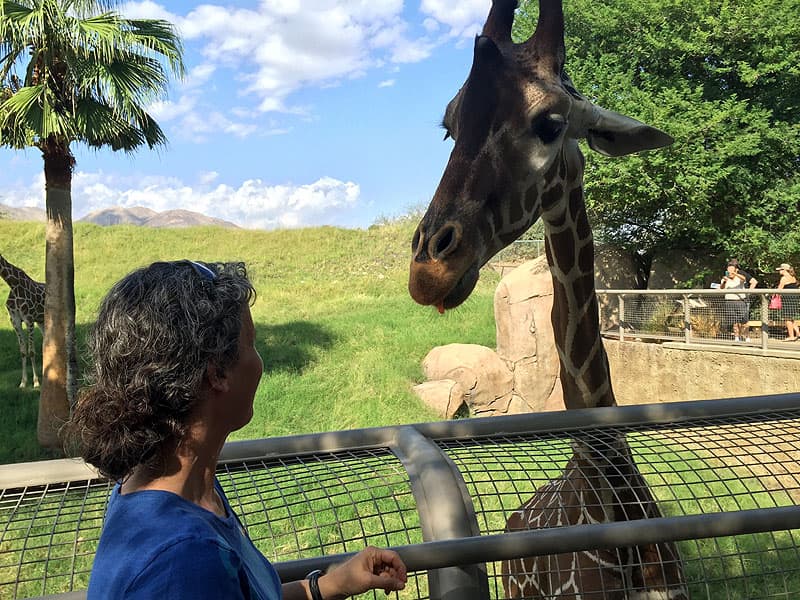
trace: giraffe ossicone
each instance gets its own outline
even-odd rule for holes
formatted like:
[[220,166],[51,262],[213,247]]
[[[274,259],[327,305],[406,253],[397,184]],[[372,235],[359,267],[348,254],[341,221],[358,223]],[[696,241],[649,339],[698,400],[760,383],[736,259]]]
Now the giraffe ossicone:
[[45,284],[33,280],[20,268],[12,264],[0,254],[0,276],[9,286],[10,290],[6,305],[18,342],[22,364],[22,375],[19,387],[23,388],[27,386],[27,365],[29,361],[31,366],[33,388],[39,388],[39,383],[35,363],[34,327],[37,323],[42,331],[44,326],[44,316]]
[[[564,70],[565,57],[562,1],[540,0],[537,28],[529,40],[515,44],[510,37],[517,1],[494,0],[481,35],[476,38],[472,66],[467,80],[446,108],[443,124],[455,143],[436,192],[413,237],[408,291],[417,303],[448,309],[460,305],[473,291],[481,267],[494,255],[522,235],[538,218],[543,220],[546,252],[553,282],[552,320],[565,404],[568,409],[616,405],[601,335],[594,277],[594,245],[583,194],[584,160],[577,141],[585,138],[590,148],[610,157],[668,146],[674,140],[666,133],[634,119],[594,105],[579,93]],[[536,491],[529,501],[508,517],[507,530],[659,517],[660,512],[647,484],[637,468],[627,439],[620,433],[574,436],[573,453],[560,477]],[[502,580],[508,597],[623,600],[634,598],[688,599],[680,558],[673,543],[659,543],[621,549],[595,550],[502,562]]]

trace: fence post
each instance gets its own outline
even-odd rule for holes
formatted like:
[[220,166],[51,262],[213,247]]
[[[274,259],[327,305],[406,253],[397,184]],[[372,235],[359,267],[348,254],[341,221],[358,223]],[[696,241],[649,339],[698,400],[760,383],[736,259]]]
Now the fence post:
[[[460,471],[453,461],[432,441],[410,425],[398,428],[392,451],[406,469],[417,506],[424,541],[434,541],[481,535],[472,500]],[[488,578],[485,563],[428,570],[429,591],[431,600],[489,600],[490,596]]]
[[761,347],[764,351],[768,348],[769,330],[769,313],[767,295],[762,293],[761,298]]
[[691,311],[689,303],[689,294],[683,294],[684,320],[684,333],[685,343],[689,344],[691,341]]
[[624,341],[624,321],[625,317],[624,302],[624,295],[620,293],[618,297],[619,303],[619,313],[618,317],[619,321],[619,340],[620,342]]

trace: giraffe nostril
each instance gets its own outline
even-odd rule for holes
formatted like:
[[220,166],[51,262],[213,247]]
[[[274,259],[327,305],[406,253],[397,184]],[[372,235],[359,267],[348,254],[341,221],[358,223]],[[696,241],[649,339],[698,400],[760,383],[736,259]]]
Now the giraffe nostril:
[[458,245],[459,241],[458,231],[455,226],[448,224],[443,227],[432,240],[431,246],[432,250],[431,254],[433,258],[441,259],[454,251]]
[[412,253],[416,253],[417,250],[419,246],[421,235],[419,227],[418,227],[415,232],[413,236],[411,245],[412,247]]

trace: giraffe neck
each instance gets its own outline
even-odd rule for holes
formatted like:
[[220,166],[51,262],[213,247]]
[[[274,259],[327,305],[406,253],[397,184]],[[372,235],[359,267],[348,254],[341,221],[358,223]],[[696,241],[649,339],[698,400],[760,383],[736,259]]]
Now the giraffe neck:
[[24,280],[22,271],[13,265],[1,256],[0,257],[0,276],[11,288],[15,288],[20,282]]
[[9,262],[4,257],[0,256],[0,276],[8,285],[11,289],[19,293],[23,290],[30,289],[34,289],[43,285],[35,281],[26,273],[23,270]]
[[[576,160],[563,151],[557,160],[562,177],[553,179],[541,192],[546,253],[553,281],[553,306],[551,316],[559,359],[565,404],[568,409],[615,405],[607,359],[600,334],[595,280],[593,235],[586,212],[582,182],[583,157],[577,153],[577,164],[569,165],[570,159]],[[574,174],[571,178],[563,176],[570,172]]]

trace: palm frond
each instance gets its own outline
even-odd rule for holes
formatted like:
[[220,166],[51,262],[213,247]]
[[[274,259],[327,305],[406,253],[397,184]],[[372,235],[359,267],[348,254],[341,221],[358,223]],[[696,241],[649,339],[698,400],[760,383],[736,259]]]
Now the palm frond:
[[82,140],[94,146],[110,145],[114,149],[130,150],[145,144],[151,147],[167,142],[163,132],[143,107],[165,95],[169,82],[169,72],[183,77],[182,43],[172,24],[165,21],[145,19],[126,19],[115,12],[116,2],[111,0],[0,0],[0,80],[1,86],[18,70],[24,70],[25,93],[16,93],[0,105],[0,123],[20,131],[28,127],[36,137],[45,139],[54,133],[68,140]]
[[159,126],[147,113],[143,111],[129,119],[123,119],[118,112],[114,111],[110,106],[100,103],[93,99],[86,98],[77,107],[76,116],[81,132],[81,140],[94,147],[108,145],[114,150],[132,151],[145,143],[149,148],[166,144],[166,138]]
[[30,130],[35,137],[45,139],[52,135],[63,137],[67,139],[74,139],[75,129],[70,115],[59,109],[47,85],[43,85],[23,87],[0,105],[0,128],[11,131],[17,131]]

